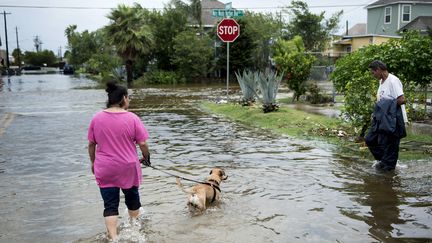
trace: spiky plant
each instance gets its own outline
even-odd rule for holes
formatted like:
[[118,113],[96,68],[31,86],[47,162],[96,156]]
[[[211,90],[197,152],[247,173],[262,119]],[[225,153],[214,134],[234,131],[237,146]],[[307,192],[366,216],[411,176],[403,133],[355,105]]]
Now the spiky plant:
[[277,94],[283,75],[278,75],[277,72],[268,68],[263,72],[256,72],[255,75],[259,85],[260,90],[262,97],[263,109],[264,113],[270,112],[278,110],[279,107],[276,103],[276,98]]
[[244,106],[249,106],[253,105],[256,101],[255,97],[257,96],[258,87],[257,80],[255,77],[254,72],[247,70],[243,70],[243,71],[242,75],[240,72],[235,72],[238,82],[242,91],[243,97],[240,103]]

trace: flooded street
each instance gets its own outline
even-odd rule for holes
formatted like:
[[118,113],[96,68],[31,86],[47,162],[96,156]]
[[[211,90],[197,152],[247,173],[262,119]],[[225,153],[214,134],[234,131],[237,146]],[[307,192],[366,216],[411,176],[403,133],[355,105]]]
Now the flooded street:
[[[230,178],[221,184],[223,198],[220,204],[210,208],[202,215],[192,217],[186,206],[186,196],[176,185],[175,178],[153,168],[143,168],[143,183],[140,188],[143,215],[140,227],[128,226],[123,198],[120,208],[121,219],[120,236],[123,242],[426,242],[432,242],[432,159],[417,161],[403,161],[393,174],[380,174],[371,169],[372,161],[340,150],[336,147],[322,142],[296,139],[249,128],[199,110],[196,103],[203,99],[215,99],[223,96],[225,90],[222,84],[218,86],[155,88],[133,91],[131,109],[139,115],[150,133],[149,147],[152,155],[152,165],[161,170],[196,180],[204,180],[212,167],[223,167]],[[24,75],[1,79],[0,88],[0,242],[106,242],[103,215],[103,203],[91,171],[87,151],[87,128],[94,113],[104,108],[106,95],[103,90],[75,88],[90,86],[92,82],[86,79],[60,75]],[[182,181],[186,187],[193,186],[190,182]]]

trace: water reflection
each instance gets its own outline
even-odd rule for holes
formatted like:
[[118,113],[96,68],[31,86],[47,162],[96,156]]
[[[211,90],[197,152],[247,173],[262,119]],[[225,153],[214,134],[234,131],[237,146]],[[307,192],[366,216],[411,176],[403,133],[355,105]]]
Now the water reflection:
[[375,175],[364,178],[363,190],[366,197],[363,202],[365,206],[369,206],[371,215],[366,217],[365,221],[370,227],[369,232],[371,236],[380,241],[386,241],[396,235],[395,229],[392,225],[399,224],[404,224],[405,220],[401,219],[399,207],[401,204],[398,193],[396,192],[395,188],[400,187],[400,182],[393,172],[388,174],[380,175]]
[[5,78],[7,79],[7,83],[5,83],[4,78],[0,76],[0,94],[6,87],[6,90],[10,92],[11,90],[11,78],[9,77]]

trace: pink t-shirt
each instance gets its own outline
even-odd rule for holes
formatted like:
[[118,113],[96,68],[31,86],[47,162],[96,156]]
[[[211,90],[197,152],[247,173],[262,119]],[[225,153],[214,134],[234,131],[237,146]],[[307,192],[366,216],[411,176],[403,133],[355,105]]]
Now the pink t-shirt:
[[102,188],[111,187],[119,187],[125,189],[140,185],[142,176],[140,163],[137,152],[136,144],[143,141],[147,140],[149,136],[146,129],[138,116],[130,112],[113,112],[101,111],[96,113],[91,121],[88,131],[88,140],[97,144],[96,147],[96,153],[94,165],[94,172],[97,184]]

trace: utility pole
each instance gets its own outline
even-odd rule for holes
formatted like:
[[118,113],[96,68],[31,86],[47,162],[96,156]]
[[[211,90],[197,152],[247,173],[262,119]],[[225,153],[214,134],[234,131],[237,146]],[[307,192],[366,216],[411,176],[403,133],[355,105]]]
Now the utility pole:
[[9,69],[9,65],[10,67],[9,61],[9,57],[8,44],[7,29],[7,25],[6,16],[7,14],[11,14],[12,13],[7,13],[4,11],[3,13],[0,13],[1,14],[3,14],[4,18],[5,32],[6,51],[6,65],[8,71]]
[[43,44],[41,40],[40,41],[38,34],[33,41],[34,41],[35,49],[36,47],[36,52],[38,52],[42,50],[42,44]]
[[18,58],[17,58],[18,60],[17,61],[19,69],[21,68],[21,60],[20,53],[21,51],[19,45],[18,34],[18,30],[16,26],[16,36],[17,48],[18,54],[17,52]]
[[62,60],[63,62],[62,51],[62,47],[60,46],[58,50],[58,56],[61,62]]

